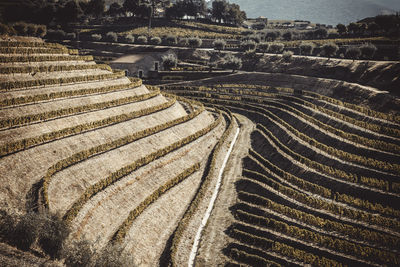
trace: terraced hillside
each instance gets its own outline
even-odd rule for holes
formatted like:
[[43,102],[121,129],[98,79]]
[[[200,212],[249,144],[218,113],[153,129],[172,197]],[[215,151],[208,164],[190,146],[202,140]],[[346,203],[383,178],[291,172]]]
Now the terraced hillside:
[[399,266],[400,259],[400,117],[394,113],[382,113],[363,106],[348,103],[309,91],[247,84],[232,84],[228,82],[208,87],[176,85],[164,86],[162,90],[203,102],[227,108],[232,112],[241,114],[242,129],[247,129],[249,148],[243,160],[240,177],[225,177],[232,185],[226,184],[227,192],[215,203],[223,208],[215,210],[201,243],[197,261],[198,265],[259,266],[302,266],[307,263],[316,266]]
[[0,48],[0,200],[0,207],[12,213],[49,212],[61,214],[72,230],[69,236],[70,242],[83,237],[91,242],[95,249],[101,249],[110,244],[123,244],[124,253],[133,254],[137,264],[157,265],[169,237],[174,233],[175,239],[184,240],[186,227],[198,227],[199,222],[192,218],[195,213],[204,210],[215,184],[214,176],[220,165],[216,160],[225,155],[223,151],[232,138],[232,129],[237,126],[231,114],[223,110],[207,109],[200,103],[162,93],[158,89],[145,87],[139,79],[125,77],[124,72],[112,70],[107,66],[95,64],[91,56],[80,56],[76,50],[69,50],[60,45],[34,41],[0,41]]

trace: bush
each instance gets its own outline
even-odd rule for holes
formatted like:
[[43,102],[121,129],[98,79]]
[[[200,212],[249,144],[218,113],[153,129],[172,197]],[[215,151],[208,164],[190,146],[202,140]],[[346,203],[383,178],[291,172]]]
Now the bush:
[[300,49],[300,54],[303,55],[311,55],[315,47],[316,46],[312,43],[308,42],[302,42],[299,47]]
[[50,39],[59,40],[64,40],[66,35],[66,33],[62,30],[51,30],[51,29],[47,31],[47,33],[46,38]]
[[118,37],[116,33],[114,32],[108,32],[106,35],[106,40],[110,42],[116,42],[118,41]]
[[187,46],[188,44],[188,38],[181,38],[179,41],[179,45],[182,46]]
[[173,35],[169,35],[165,37],[165,40],[166,44],[171,45],[176,45],[177,43],[177,37]]
[[117,245],[109,245],[100,252],[98,254],[95,265],[97,267],[125,267],[132,266],[133,264],[133,259],[130,255],[125,253],[123,255],[123,249],[121,246]]
[[133,35],[131,34],[129,34],[124,37],[125,41],[126,42],[131,44],[134,43],[135,39]]
[[261,30],[265,29],[266,26],[264,22],[259,22],[252,25],[253,30],[254,29],[257,30]]
[[289,62],[291,59],[293,55],[293,52],[291,51],[284,51],[282,57],[284,61]]
[[270,43],[264,42],[262,44],[261,42],[258,46],[258,48],[262,53],[263,51],[263,54],[267,52],[269,48],[270,45],[268,44]]
[[377,50],[376,46],[372,44],[368,43],[370,44],[363,44],[360,48],[362,54],[364,58],[368,59],[372,59],[374,56]]
[[285,32],[282,36],[284,39],[284,40],[288,41],[292,40],[293,36],[292,32],[290,31]]
[[198,37],[190,37],[188,40],[188,45],[192,48],[197,48],[201,46],[202,44],[202,40]]
[[234,72],[242,67],[242,61],[241,59],[236,57],[231,54],[229,54],[224,57],[223,62],[222,64],[224,68],[228,69],[232,69],[232,72]]
[[5,24],[1,24],[0,22],[0,35],[15,35],[16,33],[16,32],[13,27],[7,25]]
[[76,241],[71,244],[63,250],[63,258],[66,260],[64,261],[67,267],[72,267],[91,266],[92,261],[94,257],[94,253],[89,242],[87,240],[81,239],[83,240]]
[[336,54],[339,48],[338,47],[335,43],[328,43],[323,45],[322,50],[325,56],[327,56],[329,58]]
[[257,44],[261,42],[261,36],[257,34],[255,34],[250,36],[249,35],[249,40],[252,40],[257,43]]
[[91,37],[92,40],[95,41],[100,41],[102,39],[102,35],[100,34],[92,34]]
[[172,68],[177,66],[178,59],[177,58],[174,54],[168,54],[170,55],[163,56],[162,59],[162,63],[164,67],[166,70],[170,70]]
[[257,45],[255,41],[251,40],[247,40],[242,42],[241,43],[240,45],[241,47],[244,51],[252,51],[256,49]]
[[38,25],[32,24],[27,24],[27,28],[26,33],[28,36],[36,36],[38,27],[36,26]]
[[27,29],[28,25],[24,22],[17,22],[12,25],[14,29],[15,30],[17,35],[21,35],[23,36],[27,34]]
[[218,39],[214,41],[213,44],[214,49],[219,51],[224,50],[226,45],[226,41],[222,39]]
[[360,48],[353,46],[352,47],[348,47],[345,54],[347,58],[353,59],[353,61],[357,59],[361,56],[361,52]]
[[282,53],[282,50],[283,52],[285,46],[284,45],[283,43],[275,42],[270,45],[269,50],[270,52],[278,54],[278,53]]
[[71,40],[75,40],[76,38],[76,34],[74,33],[67,33],[66,35],[66,39]]
[[18,248],[27,251],[36,240],[38,236],[40,225],[37,215],[33,213],[28,213],[20,217],[12,232],[12,243]]
[[63,246],[64,241],[68,236],[70,231],[66,222],[62,220],[61,216],[47,214],[42,216],[43,223],[42,221],[41,226],[42,231],[40,233],[38,242],[43,251],[48,254],[51,258],[55,259],[56,258],[60,258]]
[[151,37],[150,42],[149,40],[150,44],[154,45],[158,45],[162,43],[160,42],[162,42],[160,37]]
[[46,25],[38,25],[37,27],[37,31],[36,33],[38,37],[43,38],[47,33],[47,29]]
[[138,36],[136,40],[137,43],[142,44],[147,44],[148,40],[148,39],[147,37],[142,35],[143,36]]
[[13,234],[15,223],[16,225],[16,218],[10,215],[5,211],[4,210],[0,210],[0,240],[10,243],[13,239],[12,232]]

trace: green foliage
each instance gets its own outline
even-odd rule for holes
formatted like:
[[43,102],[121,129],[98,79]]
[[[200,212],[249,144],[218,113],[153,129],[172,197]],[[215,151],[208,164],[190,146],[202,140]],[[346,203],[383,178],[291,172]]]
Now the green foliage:
[[27,213],[27,214],[20,216],[17,223],[12,231],[12,243],[18,248],[25,251],[30,249],[31,245],[34,244],[39,234],[40,227],[40,223],[38,218],[36,214],[32,213]]
[[177,66],[178,61],[177,57],[173,54],[167,54],[169,55],[162,56],[162,62],[163,66],[166,70],[170,70],[175,67]]
[[367,59],[372,59],[374,56],[377,50],[377,47],[374,45],[370,43],[366,44],[363,44],[360,48],[361,52],[363,57]]
[[283,52],[283,51],[285,47],[286,46],[282,43],[276,42],[274,42],[270,44],[269,51],[272,53],[278,54]]
[[224,68],[228,69],[232,69],[232,72],[234,72],[242,67],[242,61],[241,59],[236,57],[231,54],[227,54],[223,59],[223,63],[222,64]]
[[350,47],[346,49],[346,53],[345,54],[347,58],[353,59],[353,61],[357,59],[361,56],[361,52],[360,48],[352,46],[353,47]]
[[92,34],[91,37],[92,40],[95,41],[100,41],[102,39],[102,35],[100,34]]
[[222,39],[216,39],[213,43],[213,45],[214,49],[219,51],[224,50],[226,45],[226,41]]
[[140,44],[147,44],[148,40],[149,39],[145,36],[141,35],[142,36],[138,36],[136,39],[136,42]]
[[283,60],[286,62],[290,62],[294,53],[291,51],[284,51],[282,55]]
[[110,42],[114,42],[114,43],[118,41],[118,37],[116,33],[114,32],[108,32],[106,35],[105,39]]
[[270,44],[266,42],[261,42],[263,43],[258,44],[258,48],[263,54],[267,52],[269,49]]
[[132,44],[134,43],[135,39],[133,35],[131,34],[129,34],[124,37],[125,42]]
[[241,47],[244,51],[252,51],[256,49],[257,45],[255,41],[251,40],[246,40],[242,42],[241,43],[240,45]]
[[71,242],[68,246],[64,247],[63,254],[64,262],[66,266],[70,267],[74,267],[89,266],[92,264],[95,254],[90,244],[87,240],[83,239],[82,239],[75,241]]
[[162,41],[160,37],[151,37],[149,41],[150,44],[155,45],[159,45],[163,42]]
[[325,56],[329,58],[335,55],[337,52],[339,48],[335,43],[327,43],[322,46],[322,50]]
[[176,45],[177,43],[177,37],[174,35],[169,35],[165,37],[165,41],[167,45]]
[[41,232],[39,236],[38,243],[42,250],[53,259],[57,259],[61,258],[63,246],[64,242],[68,236],[70,232],[68,225],[61,219],[61,216],[52,214],[44,214],[43,221],[41,225]]
[[198,37],[190,37],[188,40],[188,45],[192,48],[197,48],[201,46],[202,44],[202,40]]
[[313,43],[309,42],[302,42],[299,47],[300,49],[301,56],[302,55],[311,55],[315,47],[315,45]]

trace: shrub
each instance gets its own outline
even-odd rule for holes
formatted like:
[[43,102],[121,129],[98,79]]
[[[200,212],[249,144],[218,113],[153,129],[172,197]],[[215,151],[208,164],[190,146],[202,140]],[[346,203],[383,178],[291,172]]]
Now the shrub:
[[150,44],[157,45],[161,44],[161,42],[162,42],[160,37],[151,37],[150,42],[149,40]]
[[269,48],[270,44],[269,46],[269,43],[265,42],[261,43],[258,45],[259,50],[262,52],[263,52],[263,54],[267,52]]
[[173,54],[168,54],[170,55],[163,56],[162,59],[162,63],[165,69],[170,70],[172,68],[177,66],[177,61],[178,63],[177,57]]
[[242,66],[242,61],[241,59],[236,57],[231,54],[229,54],[225,56],[223,60],[223,64],[222,64],[224,68],[228,69],[232,69],[232,72],[235,72],[235,70],[240,69]]
[[252,40],[257,43],[257,44],[261,42],[261,36],[259,34],[255,34],[250,36],[249,35],[249,40]]
[[372,59],[374,56],[377,50],[376,46],[370,43],[368,44],[363,44],[360,48],[362,54],[364,58],[368,59]]
[[131,34],[129,34],[124,37],[124,38],[127,43],[132,43],[130,44],[134,43],[135,39],[133,35]]
[[226,41],[222,39],[218,39],[214,41],[213,44],[214,49],[219,51],[224,50],[226,45]]
[[38,242],[43,251],[48,254],[51,258],[55,259],[56,258],[60,258],[63,246],[64,241],[68,236],[70,231],[66,222],[60,216],[53,214],[46,214],[42,216],[43,223],[42,221],[41,226],[42,231],[40,233]]
[[336,54],[339,48],[338,47],[335,43],[328,43],[323,45],[322,50],[325,56],[327,56],[329,58]]
[[66,39],[71,40],[75,40],[76,38],[76,34],[74,33],[67,33],[66,35]]
[[257,30],[261,30],[265,29],[266,26],[265,23],[261,22],[259,22],[252,25],[253,30],[254,29]]
[[12,232],[12,243],[18,248],[25,251],[29,249],[32,244],[36,241],[39,231],[40,224],[36,214],[32,213],[27,213],[27,214],[20,216],[19,220],[15,226]]
[[89,242],[87,240],[83,239],[82,240],[76,241],[64,248],[63,253],[63,258],[66,260],[64,261],[67,267],[72,267],[91,266],[92,260],[94,257],[94,253]]
[[353,46],[352,47],[348,47],[346,50],[346,57],[354,60],[359,58],[361,54],[361,52],[360,48]]
[[102,35],[100,34],[92,34],[91,37],[92,40],[95,41],[100,41],[102,39]]
[[123,253],[123,248],[119,245],[109,245],[106,247],[100,252],[98,254],[95,265],[97,267],[125,267],[132,266],[133,260],[133,259],[129,254],[125,253]]
[[293,55],[293,52],[291,51],[284,51],[282,57],[284,61],[289,62],[291,59]]
[[255,33],[253,30],[246,30],[242,32],[242,35],[251,35]]
[[47,31],[47,33],[46,38],[51,39],[57,40],[61,40],[65,39],[66,33],[62,30],[51,30],[51,29]]
[[282,53],[282,50],[283,52],[285,46],[284,45],[283,43],[275,42],[271,44],[269,48],[270,52],[278,54],[278,53]]
[[183,46],[187,46],[188,44],[188,38],[181,38],[179,41],[179,45]]
[[290,31],[285,32],[282,36],[284,39],[284,40],[288,41],[292,40],[293,36],[292,32]]
[[15,35],[16,33],[16,32],[13,27],[10,26],[5,24],[0,23],[0,35]]
[[43,38],[47,33],[47,29],[46,25],[39,25],[38,24],[37,29],[36,35],[39,37]]
[[148,40],[149,39],[145,36],[141,35],[142,36],[138,36],[136,40],[138,42],[136,43],[143,44],[147,44]]
[[251,40],[247,40],[242,42],[241,43],[240,45],[241,47],[244,51],[251,51],[256,49],[257,45],[255,41]]
[[13,24],[13,28],[14,28],[18,36],[19,35],[26,35],[27,33],[27,24],[24,22],[17,22]]
[[10,215],[5,211],[4,210],[0,210],[0,240],[6,241],[6,242],[10,243],[13,239],[12,232],[13,234],[15,223],[16,225],[16,218]]
[[106,35],[106,40],[110,42],[116,42],[118,41],[118,37],[116,33],[114,32],[108,32]]
[[38,25],[32,24],[27,24],[27,27],[26,32],[28,36],[36,36],[38,27],[36,26]]
[[176,45],[177,43],[177,37],[173,35],[169,35],[165,37],[165,40],[166,44],[171,45]]
[[303,55],[311,55],[314,49],[315,45],[313,43],[307,42],[302,42],[299,47],[300,49],[300,54]]
[[192,48],[197,48],[201,46],[202,44],[202,40],[198,37],[190,37],[188,40],[188,45]]

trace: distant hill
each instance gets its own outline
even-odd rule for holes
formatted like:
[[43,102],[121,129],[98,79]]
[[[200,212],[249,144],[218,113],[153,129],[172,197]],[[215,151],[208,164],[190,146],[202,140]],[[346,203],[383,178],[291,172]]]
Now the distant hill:
[[288,0],[231,0],[229,1],[239,4],[242,9],[246,11],[248,17],[253,17],[264,16],[273,19],[303,19],[318,23],[330,24],[335,25],[339,23],[347,23],[380,14],[392,13],[400,10],[400,1],[396,0],[354,0],[350,1],[346,0],[334,0],[336,1],[322,0],[317,1],[311,0],[300,0],[296,1]]

